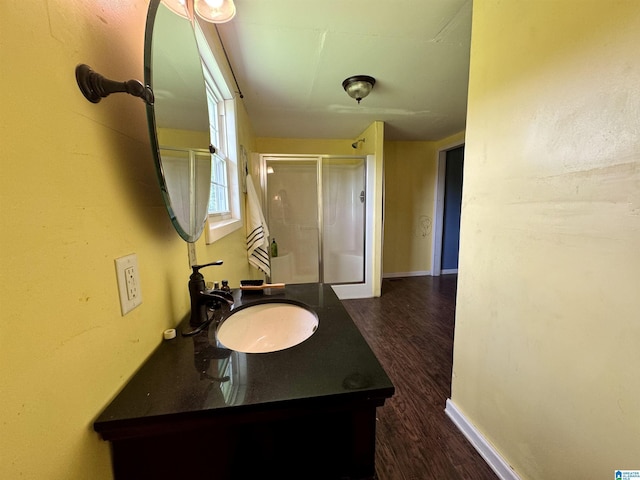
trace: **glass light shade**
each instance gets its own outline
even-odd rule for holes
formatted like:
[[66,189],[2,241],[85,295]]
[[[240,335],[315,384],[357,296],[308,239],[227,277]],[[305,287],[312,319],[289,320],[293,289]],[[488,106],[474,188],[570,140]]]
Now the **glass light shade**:
[[236,9],[233,0],[195,0],[195,11],[203,20],[215,23],[225,23],[233,19],[236,13]]
[[360,75],[356,76],[350,77],[343,81],[342,86],[349,96],[357,100],[358,103],[370,93],[375,83],[375,79],[372,77],[364,75]]
[[167,8],[181,17],[189,19],[189,10],[187,4],[187,0],[162,0],[162,2]]

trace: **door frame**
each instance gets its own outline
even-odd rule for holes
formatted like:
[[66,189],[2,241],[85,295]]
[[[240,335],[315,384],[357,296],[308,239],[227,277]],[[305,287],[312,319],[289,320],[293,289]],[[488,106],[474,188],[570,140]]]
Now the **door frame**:
[[442,247],[443,233],[444,211],[445,189],[446,161],[447,152],[465,145],[464,139],[448,145],[438,150],[437,163],[437,174],[436,179],[433,224],[432,251],[431,276],[440,276],[442,273]]
[[374,223],[375,225],[374,211],[375,201],[373,193],[375,188],[375,155],[370,154],[366,156],[365,167],[366,176],[365,181],[365,247],[364,264],[365,270],[364,283],[348,284],[340,284],[332,285],[332,288],[339,299],[374,298],[373,282],[374,258],[373,259],[374,235]]

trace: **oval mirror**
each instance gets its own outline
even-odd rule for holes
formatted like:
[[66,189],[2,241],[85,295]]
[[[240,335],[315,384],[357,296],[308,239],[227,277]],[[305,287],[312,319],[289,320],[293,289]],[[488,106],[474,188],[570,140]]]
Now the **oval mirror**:
[[200,237],[206,221],[210,192],[211,172],[210,133],[205,80],[194,31],[190,21],[174,13],[158,0],[151,0],[146,23],[144,63],[145,83],[151,87],[155,96],[155,104],[146,106],[151,144],[163,197],[172,222],[180,236],[188,242],[194,242]]

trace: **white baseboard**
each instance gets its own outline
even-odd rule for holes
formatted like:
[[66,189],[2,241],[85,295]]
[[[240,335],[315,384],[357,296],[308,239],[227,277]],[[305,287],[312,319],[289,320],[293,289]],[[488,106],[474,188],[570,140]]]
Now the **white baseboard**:
[[467,439],[483,458],[501,480],[520,480],[520,478],[515,472],[493,447],[465,416],[460,412],[451,399],[447,399],[446,404],[445,412]]
[[383,278],[399,278],[404,277],[427,276],[431,276],[433,272],[429,271],[423,271],[403,272],[387,273],[383,274]]
[[458,273],[458,269],[457,268],[455,269],[442,269],[441,272],[442,275],[451,274],[456,274]]

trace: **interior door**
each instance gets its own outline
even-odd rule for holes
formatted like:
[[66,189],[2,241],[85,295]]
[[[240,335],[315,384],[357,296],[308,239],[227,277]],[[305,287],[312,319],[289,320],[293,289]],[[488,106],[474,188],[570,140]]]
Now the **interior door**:
[[460,226],[462,197],[464,154],[464,145],[446,152],[444,209],[443,220],[443,231],[441,265],[441,270],[443,274],[457,272],[458,266],[458,257],[460,237]]

